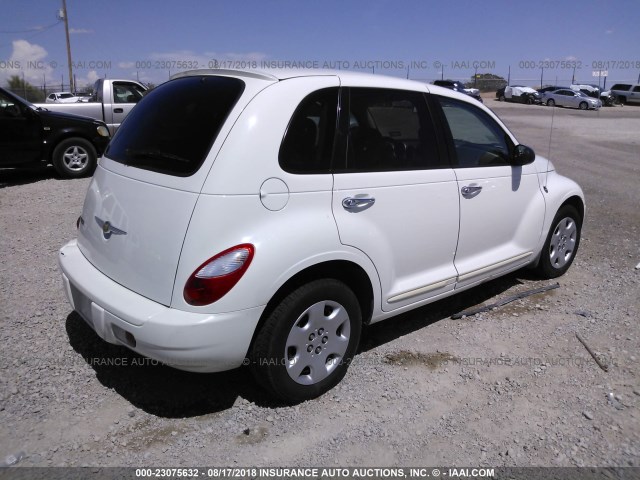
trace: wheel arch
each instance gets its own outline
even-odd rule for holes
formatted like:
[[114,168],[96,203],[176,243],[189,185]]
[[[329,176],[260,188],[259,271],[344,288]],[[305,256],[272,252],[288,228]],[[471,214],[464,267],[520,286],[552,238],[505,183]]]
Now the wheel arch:
[[59,144],[69,139],[76,138],[80,138],[90,143],[96,152],[96,156],[98,159],[101,153],[92,140],[87,134],[75,129],[64,129],[52,138],[47,139],[46,150],[43,155],[49,162],[53,162],[53,155],[56,148]]
[[298,272],[291,277],[276,291],[267,304],[255,328],[250,344],[249,352],[262,326],[271,313],[287,295],[299,287],[314,280],[325,278],[331,278],[341,281],[351,288],[358,300],[362,315],[362,324],[368,324],[372,317],[374,309],[374,292],[372,283],[368,274],[360,265],[348,260],[330,260],[310,266]]
[[539,264],[542,253],[542,250],[548,234],[551,227],[551,223],[557,212],[566,205],[570,205],[576,209],[580,217],[581,225],[584,221],[585,213],[585,204],[583,198],[575,193],[566,198],[558,204],[557,208],[554,210],[553,215],[549,215],[548,225],[546,224],[541,236],[541,242],[536,256],[533,261],[529,264],[527,268],[536,268]]
[[574,207],[579,213],[581,222],[585,221],[584,220],[585,210],[585,206],[582,198],[577,195],[575,195],[568,198],[561,204],[559,208],[561,208],[566,205],[570,205]]

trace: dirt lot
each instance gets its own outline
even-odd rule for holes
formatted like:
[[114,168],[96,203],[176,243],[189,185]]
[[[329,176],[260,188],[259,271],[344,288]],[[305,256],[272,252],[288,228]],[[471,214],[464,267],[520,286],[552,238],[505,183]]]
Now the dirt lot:
[[[477,316],[452,321],[451,314],[475,305],[548,284],[523,271],[367,329],[357,358],[339,387],[319,399],[291,407],[274,404],[257,388],[245,368],[221,374],[197,375],[155,365],[123,348],[103,343],[70,308],[63,295],[57,265],[57,248],[75,236],[75,227],[89,179],[58,181],[51,171],[19,173],[0,170],[0,461],[15,454],[22,466],[364,466],[640,466],[640,270],[636,268],[640,260],[640,107],[605,108],[597,112],[500,103],[489,98],[487,102],[523,142],[553,161],[558,171],[577,180],[586,192],[588,215],[577,260],[557,289]],[[610,367],[603,372],[575,336],[579,333]]]

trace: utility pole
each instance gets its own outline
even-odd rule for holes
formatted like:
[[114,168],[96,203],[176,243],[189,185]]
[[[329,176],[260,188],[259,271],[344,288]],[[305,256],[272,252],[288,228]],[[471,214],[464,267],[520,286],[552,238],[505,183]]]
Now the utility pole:
[[62,0],[62,16],[64,21],[66,38],[67,56],[69,74],[70,90],[71,93],[75,93],[74,90],[74,80],[72,68],[71,52],[70,43],[68,23],[68,18],[66,4],[66,0]]

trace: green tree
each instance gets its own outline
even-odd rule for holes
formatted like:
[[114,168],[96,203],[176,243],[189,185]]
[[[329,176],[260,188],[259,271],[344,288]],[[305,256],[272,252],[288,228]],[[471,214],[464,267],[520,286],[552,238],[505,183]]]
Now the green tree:
[[503,77],[490,73],[480,73],[476,75],[472,75],[471,81],[466,83],[467,88],[478,88],[479,90],[484,92],[489,91],[495,91],[507,85],[507,81]]
[[17,75],[12,75],[7,81],[7,85],[9,90],[31,102],[44,102],[45,98],[45,94],[38,88],[25,81]]

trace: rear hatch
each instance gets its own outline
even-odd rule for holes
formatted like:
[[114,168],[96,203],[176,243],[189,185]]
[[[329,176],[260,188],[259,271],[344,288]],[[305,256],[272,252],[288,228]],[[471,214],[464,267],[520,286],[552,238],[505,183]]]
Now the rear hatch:
[[85,200],[78,237],[79,248],[88,260],[101,272],[123,286],[161,304],[170,305],[175,276],[187,228],[200,191],[215,157],[235,118],[250,99],[270,82],[248,88],[244,80],[227,76],[195,75],[172,80],[151,91],[130,113],[112,140],[94,175]]

